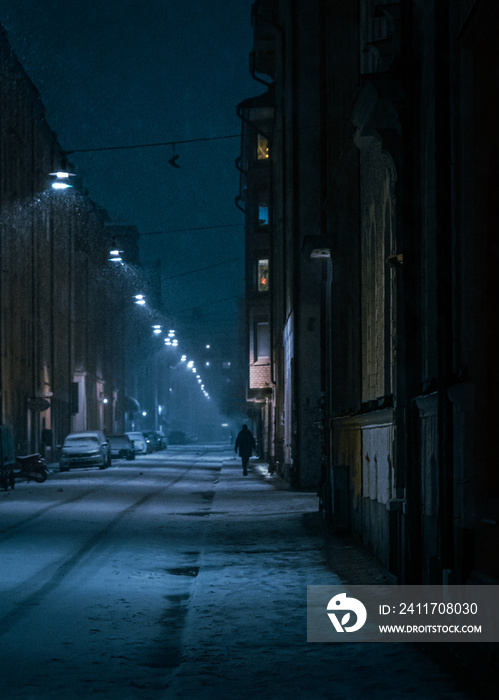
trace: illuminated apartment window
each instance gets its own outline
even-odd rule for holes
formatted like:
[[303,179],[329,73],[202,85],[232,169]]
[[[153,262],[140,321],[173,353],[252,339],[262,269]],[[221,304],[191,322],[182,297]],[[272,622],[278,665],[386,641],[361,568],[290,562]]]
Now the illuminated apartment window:
[[269,158],[269,150],[268,139],[261,134],[258,134],[257,151],[257,160],[265,160]]
[[258,262],[258,292],[264,292],[268,291],[269,287],[269,259],[259,259]]
[[269,220],[269,207],[265,205],[259,205],[258,210],[258,225],[261,227],[268,226]]

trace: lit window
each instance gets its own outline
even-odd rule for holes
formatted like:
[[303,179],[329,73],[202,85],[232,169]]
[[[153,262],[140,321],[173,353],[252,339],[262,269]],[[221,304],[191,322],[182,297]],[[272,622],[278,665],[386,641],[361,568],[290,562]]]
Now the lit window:
[[258,262],[258,291],[263,292],[268,291],[269,287],[269,259],[260,259]]
[[258,210],[258,223],[259,227],[268,226],[269,220],[269,207],[265,205],[259,205]]
[[269,158],[269,150],[268,139],[261,134],[258,134],[257,151],[257,160],[265,160]]

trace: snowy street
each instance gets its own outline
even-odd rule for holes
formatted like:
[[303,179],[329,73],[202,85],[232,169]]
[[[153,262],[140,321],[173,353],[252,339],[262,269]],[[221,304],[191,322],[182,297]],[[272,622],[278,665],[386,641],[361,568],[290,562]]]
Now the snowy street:
[[316,494],[295,492],[277,480],[265,478],[264,471],[251,461],[248,477],[243,477],[239,460],[227,445],[177,447],[138,458],[135,462],[115,461],[109,470],[75,469],[66,473],[53,472],[44,484],[16,484],[15,491],[0,492],[0,588],[1,698],[213,698],[384,698],[467,699],[472,697],[413,646],[402,644],[311,644],[306,642],[306,586],[341,583],[340,579],[328,568],[321,536],[303,522],[318,509]]

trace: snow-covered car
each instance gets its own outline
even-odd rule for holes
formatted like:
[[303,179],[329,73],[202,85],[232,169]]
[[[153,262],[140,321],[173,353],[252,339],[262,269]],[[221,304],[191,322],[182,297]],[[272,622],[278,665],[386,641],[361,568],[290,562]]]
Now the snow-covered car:
[[148,448],[146,440],[142,432],[136,431],[128,432],[126,434],[131,440],[134,444],[134,448],[135,454],[145,454],[148,452]]
[[135,455],[134,444],[128,435],[124,434],[112,434],[108,436],[111,452],[111,457],[114,458],[131,460],[135,459]]
[[90,466],[98,466],[101,470],[111,465],[111,453],[109,443],[103,432],[99,430],[94,431],[84,431],[76,433],[70,433],[65,439],[62,448],[59,465],[60,471],[68,471],[71,467]]

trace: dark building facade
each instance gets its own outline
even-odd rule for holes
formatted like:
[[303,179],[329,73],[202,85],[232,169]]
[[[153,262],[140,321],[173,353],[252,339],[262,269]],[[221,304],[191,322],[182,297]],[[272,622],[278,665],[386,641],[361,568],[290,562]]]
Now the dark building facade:
[[238,106],[238,114],[242,122],[242,156],[237,163],[240,174],[240,194],[236,202],[245,214],[245,228],[246,290],[247,310],[246,323],[248,334],[249,370],[246,399],[252,407],[251,414],[257,429],[258,444],[261,456],[270,459],[270,449],[274,439],[274,400],[270,346],[271,342],[271,292],[273,281],[270,276],[269,266],[272,248],[272,227],[269,219],[271,188],[271,163],[269,157],[269,142],[274,113],[273,100],[266,94],[261,97],[247,100]]
[[52,191],[53,172],[71,169],[55,135],[47,124],[39,94],[15,56],[3,28],[0,32],[0,227],[0,422],[13,426],[15,443],[19,455],[44,450],[49,457],[57,458],[57,447],[71,430],[104,429],[110,432],[122,428],[124,416],[122,346],[123,283],[109,268],[109,247],[112,237],[107,228],[109,221],[106,213],[87,197],[76,177],[71,180],[75,186],[64,191]]
[[[268,135],[268,228],[267,249],[251,222],[261,195],[249,186],[240,190],[247,217],[248,286],[250,291],[255,258],[268,259],[268,312],[248,290],[250,376],[254,357],[254,320],[268,313],[270,350],[268,374],[256,391],[249,386],[248,399],[267,403],[259,415],[262,433],[268,436],[267,457],[282,475],[298,486],[317,488],[323,515],[335,528],[352,532],[402,581],[430,583],[498,581],[499,477],[493,443],[493,401],[498,389],[496,304],[498,248],[495,227],[498,152],[495,130],[498,109],[496,65],[492,57],[493,38],[498,28],[499,10],[491,0],[385,2],[334,0],[259,0],[253,5],[254,45],[250,63],[254,77],[267,85],[263,96],[243,103],[243,131]],[[243,137],[242,162],[256,161],[255,146]],[[256,124],[249,114],[265,102],[266,124]]]

